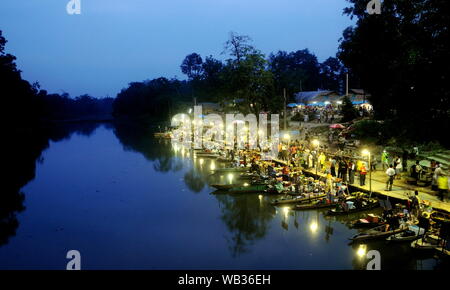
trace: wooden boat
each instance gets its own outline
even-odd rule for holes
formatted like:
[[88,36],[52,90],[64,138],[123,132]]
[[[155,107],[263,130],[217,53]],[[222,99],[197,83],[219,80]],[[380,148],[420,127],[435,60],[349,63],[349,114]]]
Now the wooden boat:
[[299,196],[290,198],[283,198],[275,200],[270,204],[277,206],[278,205],[285,205],[301,203],[310,203],[310,202],[321,198],[326,197],[326,194],[320,194],[316,195],[312,194],[311,195],[304,197]]
[[258,179],[262,177],[258,174],[254,173],[242,173],[238,176],[236,176],[240,179],[248,180],[253,179]]
[[413,241],[420,238],[425,232],[425,230],[416,226],[410,225],[407,230],[401,233],[396,234],[388,237],[386,240],[390,242],[398,242]]
[[232,161],[234,160],[223,157],[218,157],[216,161],[218,162],[225,163],[230,162],[234,162]]
[[199,158],[218,158],[219,156],[218,154],[212,153],[200,153],[202,154],[196,153],[196,157]]
[[450,214],[442,212],[437,211],[433,211],[430,216],[431,219],[436,222],[450,222]]
[[351,225],[352,228],[369,228],[378,226],[383,225],[386,223],[380,216],[373,214],[369,214],[365,217],[367,218],[359,219],[357,220],[352,222]]
[[382,239],[384,239],[390,236],[404,232],[409,228],[407,227],[401,227],[398,229],[393,230],[385,231],[386,227],[386,225],[382,225],[356,235],[349,239],[353,242],[363,242],[371,240]]
[[215,188],[218,190],[225,191],[231,190],[236,188],[245,187],[247,188],[257,186],[264,185],[262,186],[267,186],[267,184],[263,182],[254,182],[256,183],[245,184],[247,183],[231,184],[211,184],[210,186]]
[[338,203],[336,202],[327,203],[321,202],[316,202],[318,203],[313,203],[301,205],[297,205],[293,208],[296,210],[305,210],[318,209],[322,209],[335,207]]
[[246,185],[235,187],[233,187],[229,189],[228,190],[229,193],[252,193],[263,192],[267,190],[268,189],[268,185],[264,184],[259,184],[261,185],[252,185],[244,186]]
[[234,167],[230,168],[218,168],[213,171],[217,172],[246,172],[250,170],[250,168],[246,167]]
[[413,250],[426,251],[433,251],[439,248],[440,247],[436,244],[432,242],[426,240],[426,238],[423,238],[415,240],[411,243],[411,248],[415,249]]
[[345,210],[341,208],[338,208],[330,210],[327,213],[327,215],[335,216],[336,215],[346,215],[354,213],[372,209],[376,208],[380,206],[378,200],[372,199],[366,201],[365,200],[366,204],[360,207],[352,208],[354,209]]

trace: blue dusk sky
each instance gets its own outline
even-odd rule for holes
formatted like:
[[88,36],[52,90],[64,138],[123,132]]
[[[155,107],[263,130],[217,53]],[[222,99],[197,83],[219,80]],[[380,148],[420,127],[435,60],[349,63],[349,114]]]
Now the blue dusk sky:
[[86,93],[96,97],[114,96],[130,82],[161,77],[185,79],[179,67],[186,54],[197,52],[203,57],[211,55],[219,59],[226,58],[221,53],[230,31],[250,36],[255,46],[267,55],[278,50],[292,51],[307,48],[321,61],[336,54],[342,31],[355,22],[343,14],[343,9],[350,5],[344,0],[81,0],[81,15],[69,15],[66,11],[67,0],[0,0],[0,29],[7,40],[7,52],[15,55],[23,78],[31,82],[38,81],[43,89],[56,93],[67,92],[73,97]]

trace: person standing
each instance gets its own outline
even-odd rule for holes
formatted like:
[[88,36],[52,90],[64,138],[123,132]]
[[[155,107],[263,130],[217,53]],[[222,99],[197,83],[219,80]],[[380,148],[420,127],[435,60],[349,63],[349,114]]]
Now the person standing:
[[401,158],[397,156],[395,160],[395,164],[394,162],[396,174],[396,179],[401,179],[402,166],[402,162]]
[[393,167],[393,165],[389,165],[391,166],[386,170],[386,174],[388,177],[388,179],[386,183],[386,191],[391,191],[392,189],[393,184],[396,173],[396,172]]
[[360,186],[365,186],[365,181],[367,173],[367,170],[365,165],[364,162],[361,166],[361,169],[359,173],[360,173],[359,177],[360,181]]
[[441,167],[441,164],[437,163],[436,163],[433,176],[432,189],[436,191],[438,191],[438,180],[441,175],[443,175],[443,171]]
[[383,150],[383,152],[381,156],[381,160],[383,169],[384,170],[389,168],[389,156],[386,150]]
[[352,160],[351,162],[350,160],[348,169],[349,179],[349,183],[352,184],[354,183],[354,177],[356,166]]
[[342,159],[341,162],[341,171],[342,169],[341,177],[344,183],[348,182],[347,181],[347,177],[348,165],[346,160]]
[[331,160],[331,164],[330,168],[331,174],[333,177],[336,177],[336,171],[335,167],[336,165],[336,161],[334,157]]

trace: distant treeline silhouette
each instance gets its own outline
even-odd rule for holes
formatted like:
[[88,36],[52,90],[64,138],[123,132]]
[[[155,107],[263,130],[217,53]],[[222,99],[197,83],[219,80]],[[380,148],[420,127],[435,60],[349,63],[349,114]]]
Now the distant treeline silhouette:
[[42,121],[67,120],[90,117],[94,115],[106,115],[112,113],[112,108],[113,98],[96,99],[88,95],[83,95],[76,98],[70,98],[67,93],[59,94],[50,94],[45,90],[41,90],[40,86],[37,82],[32,84],[21,78],[21,72],[17,67],[15,62],[16,57],[10,54],[5,53],[5,46],[7,42],[0,29],[0,90],[2,98],[1,113],[3,122],[2,126],[7,125],[8,128],[19,126],[29,126],[37,122]]
[[[139,82],[134,82],[120,92],[114,102],[113,108],[115,117],[146,117],[168,119],[170,115],[185,109],[193,104],[194,98],[198,102],[213,102],[220,103],[225,110],[232,105],[233,110],[237,109],[245,113],[250,112],[257,113],[261,111],[282,112],[284,101],[283,93],[286,89],[287,102],[295,102],[294,93],[301,91],[324,89],[342,92],[345,86],[345,74],[349,72],[336,57],[330,57],[321,64],[315,55],[307,49],[292,52],[280,51],[271,54],[267,57],[250,44],[251,40],[249,36],[243,36],[232,32],[229,39],[225,44],[224,53],[230,57],[223,62],[210,55],[204,59],[197,53],[188,54],[180,65],[182,73],[186,75],[189,80],[183,81],[175,79],[158,78]],[[352,85],[357,85],[357,79],[352,77]]]

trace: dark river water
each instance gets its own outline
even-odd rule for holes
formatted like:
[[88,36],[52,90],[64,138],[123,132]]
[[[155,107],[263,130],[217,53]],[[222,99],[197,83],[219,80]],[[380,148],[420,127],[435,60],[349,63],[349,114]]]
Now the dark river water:
[[[188,152],[174,151],[169,141],[152,138],[152,129],[126,125],[113,125],[85,124],[46,130],[44,136],[34,134],[32,139],[25,139],[10,152],[15,161],[0,201],[0,269],[66,269],[66,252],[77,249],[81,254],[81,269],[363,269],[368,260],[358,254],[358,246],[348,246],[348,238],[358,232],[346,225],[358,216],[341,218],[325,217],[323,211],[295,212],[273,207],[269,203],[273,196],[245,195],[214,195],[207,183],[227,178],[210,176],[211,160],[191,160]],[[387,245],[384,241],[367,245],[367,250],[376,249],[381,252],[381,269],[431,269],[442,266],[431,256],[419,257],[406,245]]]

